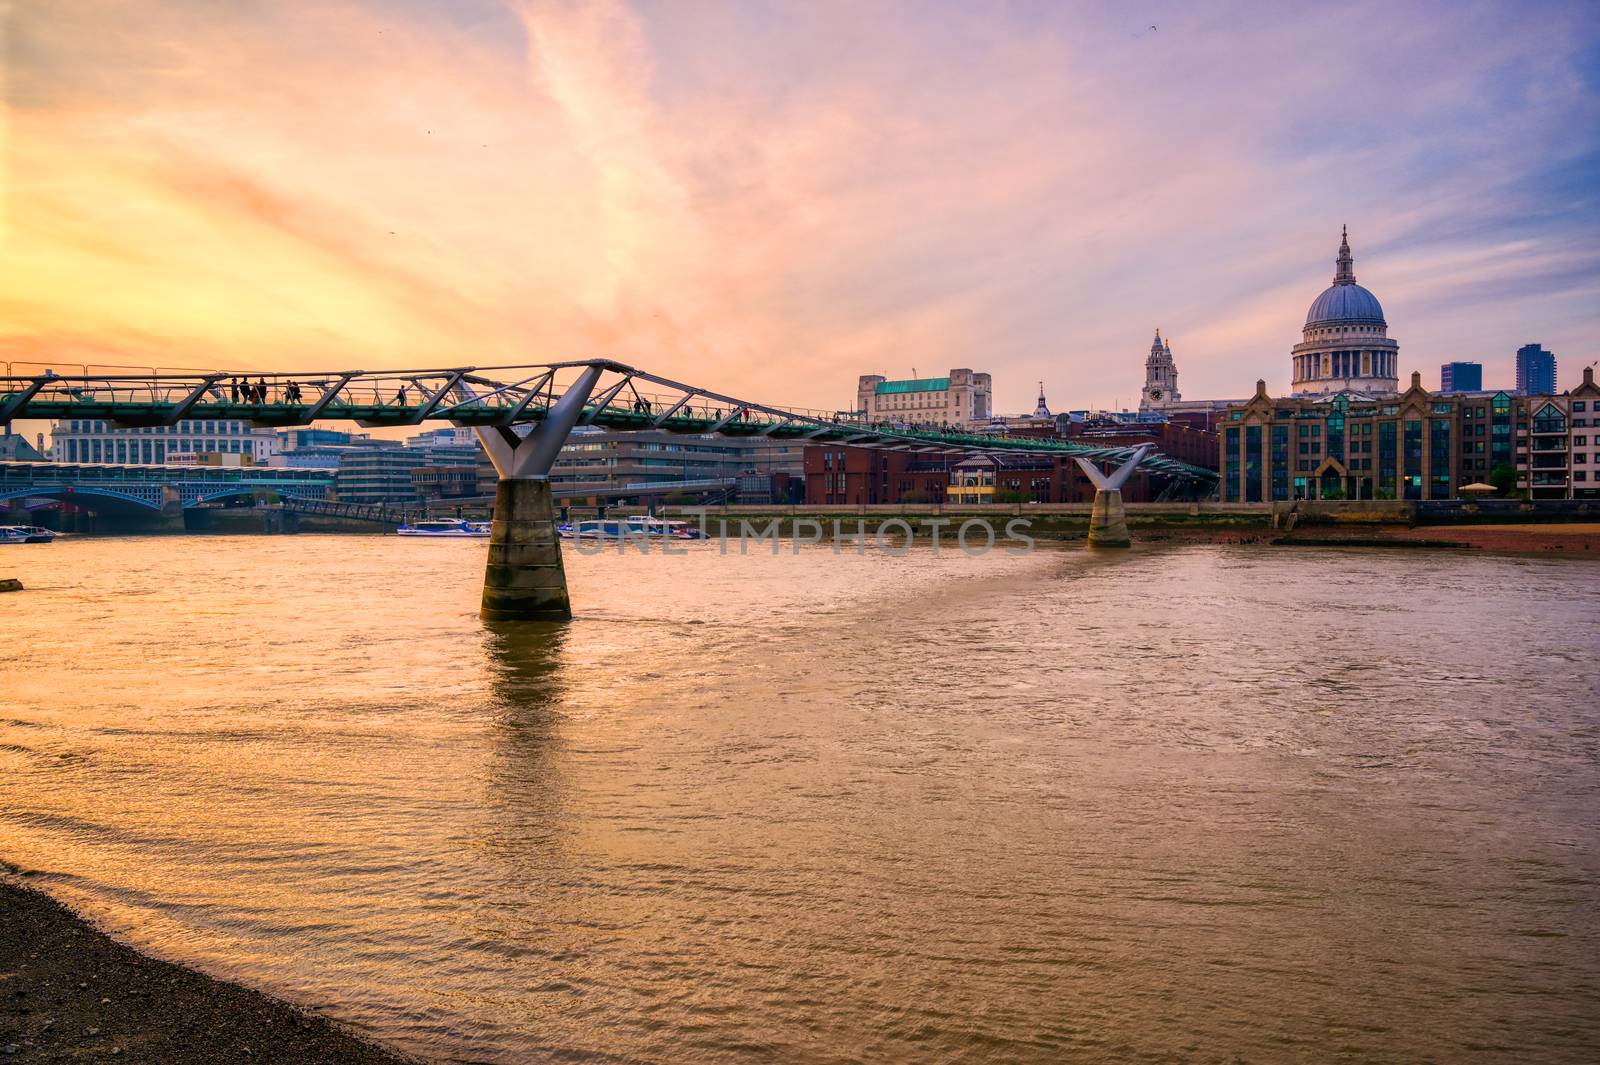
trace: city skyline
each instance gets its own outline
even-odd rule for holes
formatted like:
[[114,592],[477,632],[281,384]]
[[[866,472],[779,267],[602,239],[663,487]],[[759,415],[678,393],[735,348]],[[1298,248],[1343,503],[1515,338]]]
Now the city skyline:
[[1245,396],[1258,376],[1282,390],[1307,305],[1326,284],[1342,223],[1359,249],[1362,282],[1380,294],[1401,347],[1401,377],[1459,359],[1483,362],[1485,382],[1510,384],[1516,348],[1535,339],[1558,354],[1569,379],[1600,349],[1600,245],[1594,198],[1599,30],[1581,5],[1547,5],[1533,21],[1512,7],[1371,7],[1088,15],[1044,6],[972,15],[951,4],[851,8],[405,2],[223,12],[186,0],[162,0],[129,27],[92,2],[11,12],[8,48],[5,357],[281,370],[329,365],[431,365],[610,356],[787,404],[838,407],[860,373],[902,378],[967,365],[994,372],[996,411],[1028,411],[1040,379],[1060,408],[1136,406],[1151,329],[1171,338],[1187,397]]

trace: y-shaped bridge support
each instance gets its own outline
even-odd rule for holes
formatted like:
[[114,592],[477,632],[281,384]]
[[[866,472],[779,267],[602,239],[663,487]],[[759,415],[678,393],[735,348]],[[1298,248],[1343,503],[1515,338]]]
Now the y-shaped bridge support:
[[474,427],[499,477],[479,616],[488,621],[570,619],[571,612],[548,473],[581,414],[604,368],[589,365],[526,437],[519,437],[508,424]]
[[1076,458],[1077,463],[1097,489],[1093,503],[1088,534],[1088,545],[1093,548],[1110,547],[1125,548],[1131,545],[1121,493],[1121,488],[1154,445],[1146,444],[1139,446],[1131,457],[1119,468],[1108,474],[1088,459]]

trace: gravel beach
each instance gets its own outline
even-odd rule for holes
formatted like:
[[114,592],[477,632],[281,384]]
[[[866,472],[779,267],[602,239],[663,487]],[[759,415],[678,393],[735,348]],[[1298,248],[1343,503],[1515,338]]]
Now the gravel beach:
[[358,1039],[327,1022],[266,995],[146,956],[100,932],[60,904],[37,891],[0,879],[0,1063],[115,1061],[175,1065],[218,1065],[276,1063],[300,1065],[391,1065],[411,1061]]

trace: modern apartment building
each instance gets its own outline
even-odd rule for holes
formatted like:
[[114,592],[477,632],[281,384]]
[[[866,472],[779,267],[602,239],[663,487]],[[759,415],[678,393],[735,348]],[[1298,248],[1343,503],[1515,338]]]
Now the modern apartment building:
[[1527,415],[1524,428],[1516,436],[1518,486],[1535,499],[1600,498],[1600,409],[1600,387],[1595,384],[1593,367],[1585,367],[1582,384],[1562,395],[1524,397],[1522,401]]

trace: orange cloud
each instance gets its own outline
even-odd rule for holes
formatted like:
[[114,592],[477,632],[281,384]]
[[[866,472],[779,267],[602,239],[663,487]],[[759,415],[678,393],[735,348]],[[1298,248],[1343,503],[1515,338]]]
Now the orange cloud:
[[[1503,188],[1507,160],[1552,154],[1586,101],[1562,82],[1562,58],[1509,17],[1486,45],[1425,60],[1422,30],[1409,24],[1334,69],[1305,72],[1304,49],[1374,16],[1364,8],[1260,19],[1246,27],[1197,12],[1142,38],[1110,16],[945,9],[937,21],[916,5],[631,5],[622,0],[224,6],[196,0],[152,0],[135,24],[110,0],[69,0],[13,11],[5,98],[6,206],[0,348],[10,358],[244,368],[483,364],[603,355],[758,398],[832,409],[849,398],[858,372],[930,373],[961,364],[995,372],[1002,408],[1031,408],[1033,381],[1044,378],[1055,407],[1085,406],[1135,394],[1152,325],[1173,333],[1186,395],[1244,395],[1258,375],[1280,384],[1305,306],[1326,281],[1338,223],[1351,221],[1364,282],[1373,279],[1408,362],[1484,356],[1533,329],[1558,351],[1597,340],[1587,300],[1594,231],[1476,232],[1442,245],[1436,227],[1499,196],[1513,215],[1540,192]],[[1533,103],[1453,124],[1443,120],[1512,57],[1537,52],[1550,76]],[[1499,275],[1541,262],[1554,288],[1472,308],[1443,308],[1437,293],[1497,274],[1486,252],[1519,240],[1540,244],[1528,257],[1500,259]],[[1432,80],[1414,99],[1371,75]],[[1435,176],[1430,158],[1457,159]]]

